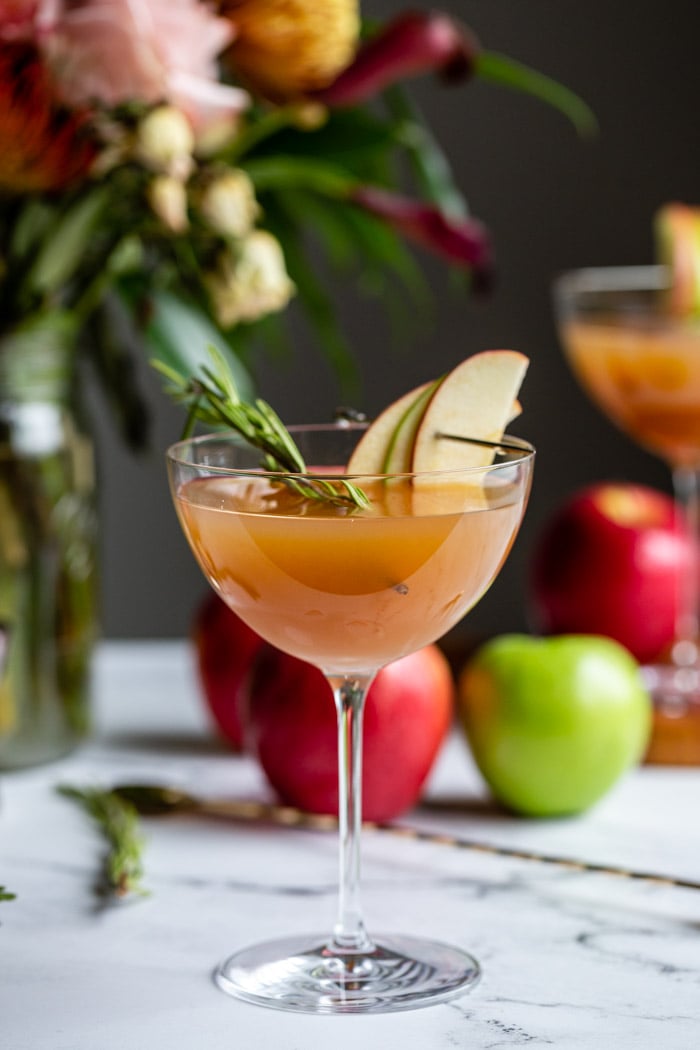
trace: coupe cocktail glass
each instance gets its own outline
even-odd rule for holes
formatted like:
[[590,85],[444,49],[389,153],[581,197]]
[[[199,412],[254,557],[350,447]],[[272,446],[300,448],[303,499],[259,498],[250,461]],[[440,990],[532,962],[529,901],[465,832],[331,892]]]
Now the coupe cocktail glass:
[[[281,1009],[318,1013],[382,1012],[428,1005],[461,994],[479,978],[479,964],[462,949],[406,935],[369,936],[363,923],[359,897],[362,714],[365,695],[377,669],[441,637],[478,601],[496,576],[515,538],[528,498],[534,453],[527,443],[514,441],[495,449],[489,467],[443,473],[351,478],[372,501],[368,510],[341,508],[300,495],[292,477],[259,469],[260,454],[233,436],[210,435],[181,442],[168,451],[170,482],[179,520],[200,565],[215,590],[246,623],[274,645],[319,667],[328,679],[338,713],[340,878],[338,918],[333,933],[284,938],[241,950],[219,966],[215,977],[221,989],[244,1000]],[[337,483],[364,428],[354,423],[290,429],[313,476]]]
[[[562,275],[554,285],[554,299],[561,340],[572,368],[584,389],[603,412],[635,441],[666,462],[672,471],[673,487],[691,535],[697,539],[700,516],[700,325],[699,319],[673,315],[668,308],[670,273],[664,266],[587,268]],[[668,662],[645,668],[645,676],[659,712],[675,718],[700,711],[700,597],[697,565],[690,566],[679,582],[675,643],[670,650]]]

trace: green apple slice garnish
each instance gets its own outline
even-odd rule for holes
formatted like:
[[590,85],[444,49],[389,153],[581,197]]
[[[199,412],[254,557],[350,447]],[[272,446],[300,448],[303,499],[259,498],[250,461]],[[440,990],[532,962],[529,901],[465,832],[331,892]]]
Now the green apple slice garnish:
[[700,208],[678,203],[669,203],[660,208],[655,217],[654,226],[657,245],[657,256],[660,262],[668,267],[671,279],[666,298],[668,310],[676,316],[700,316]]
[[412,467],[416,435],[421,424],[428,404],[442,381],[441,379],[426,385],[405,412],[395,429],[389,444],[384,464],[383,473],[388,474],[397,474],[408,473],[412,471]]
[[357,475],[385,474],[385,466],[395,439],[395,434],[405,416],[419,400],[423,393],[433,384],[425,383],[407,393],[389,405],[369,426],[355,448],[347,466],[347,473]]
[[428,404],[444,377],[426,385],[419,395],[403,415],[392,437],[385,462],[384,474],[398,476],[386,478],[384,497],[386,510],[391,515],[401,516],[411,513],[412,490],[401,484],[400,476],[411,473],[416,435],[421,423]]

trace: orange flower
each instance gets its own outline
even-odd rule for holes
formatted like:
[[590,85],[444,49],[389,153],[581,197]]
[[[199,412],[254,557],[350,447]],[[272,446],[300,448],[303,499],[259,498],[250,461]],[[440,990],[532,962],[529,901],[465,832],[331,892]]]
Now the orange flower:
[[4,45],[0,52],[0,192],[37,192],[61,189],[85,175],[95,155],[95,148],[84,133],[85,116],[57,107],[45,70],[33,49],[27,45]]
[[353,58],[357,46],[359,23],[358,0],[236,0],[220,0],[220,12],[234,23],[236,36],[225,58],[235,74],[253,91],[276,102],[284,102],[321,89],[331,83]]

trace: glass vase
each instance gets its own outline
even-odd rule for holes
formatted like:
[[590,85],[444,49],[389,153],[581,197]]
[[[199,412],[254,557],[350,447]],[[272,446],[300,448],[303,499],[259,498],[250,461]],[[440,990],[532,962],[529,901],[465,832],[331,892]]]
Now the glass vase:
[[54,313],[34,318],[0,338],[0,627],[4,650],[0,676],[0,770],[26,767],[55,759],[71,751],[85,736],[90,726],[90,668],[96,633],[97,588],[96,567],[97,522],[93,444],[77,399],[74,326],[69,315]]

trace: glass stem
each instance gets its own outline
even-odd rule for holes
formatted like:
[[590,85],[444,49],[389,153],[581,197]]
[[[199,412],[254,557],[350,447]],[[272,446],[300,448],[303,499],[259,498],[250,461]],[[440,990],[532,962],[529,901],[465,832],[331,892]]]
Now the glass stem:
[[676,499],[681,508],[685,527],[692,541],[690,561],[686,571],[680,575],[676,619],[675,640],[672,652],[672,662],[680,668],[698,669],[698,648],[700,601],[698,544],[700,540],[700,471],[687,467],[676,467],[673,472],[673,486]]
[[330,949],[340,953],[371,951],[373,946],[363,924],[360,901],[360,839],[362,816],[361,794],[362,790],[362,724],[365,699],[374,674],[327,675],[333,691],[338,721],[339,823],[339,891],[338,914]]

